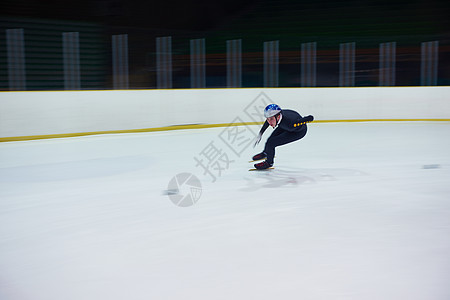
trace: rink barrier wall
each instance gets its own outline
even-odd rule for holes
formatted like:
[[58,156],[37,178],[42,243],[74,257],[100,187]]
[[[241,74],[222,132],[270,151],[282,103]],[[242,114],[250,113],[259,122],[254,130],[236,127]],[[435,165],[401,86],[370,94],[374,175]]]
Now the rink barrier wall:
[[[106,131],[90,132],[86,132],[63,134],[40,135],[32,136],[24,136],[0,138],[0,142],[7,142],[22,141],[46,139],[65,138],[69,138],[87,136],[95,135],[112,134],[142,133],[149,132],[167,131],[176,130],[186,130],[199,129],[223,127],[251,125],[262,125],[264,122],[249,122],[245,123],[238,123],[216,124],[204,124],[182,125],[164,127],[154,128],[150,128],[127,130]],[[365,120],[318,120],[313,123],[324,123],[355,122],[403,122],[407,121],[412,122],[450,122],[450,119],[367,119]]]
[[315,123],[328,122],[411,121],[450,121],[450,87],[373,87],[371,88],[262,88],[229,89],[147,90],[72,91],[20,92],[0,92],[0,142],[84,136],[88,135],[161,131],[262,124],[262,119],[257,122],[247,113],[251,108],[261,110],[268,103],[278,103],[281,107],[297,110],[303,115],[313,114],[315,118]]
[[[79,137],[95,135],[113,134],[141,133],[162,131],[181,130],[186,130],[199,129],[223,127],[235,126],[258,125],[262,126],[263,122],[249,122],[245,123],[238,123],[216,124],[203,124],[181,125],[163,127],[125,130],[106,131],[73,133],[29,136],[8,137],[0,138],[0,142],[7,142],[22,141],[46,139],[65,138]],[[366,119],[364,120],[317,120],[309,124],[310,125],[314,123],[320,123],[361,122],[450,122],[450,119]]]

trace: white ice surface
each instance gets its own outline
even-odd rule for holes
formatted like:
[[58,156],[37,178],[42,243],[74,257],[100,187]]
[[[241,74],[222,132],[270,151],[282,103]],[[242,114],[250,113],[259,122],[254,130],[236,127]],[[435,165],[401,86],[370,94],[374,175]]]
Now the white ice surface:
[[[268,172],[248,172],[250,157],[262,148],[247,148],[239,157],[224,149],[233,161],[214,181],[194,161],[211,141],[220,146],[219,136],[224,128],[116,135],[5,143],[0,144],[0,300],[195,299],[336,299],[375,300],[384,299],[450,300],[450,122],[402,122],[398,123],[345,123],[311,124],[307,136],[302,140],[277,149],[276,169]],[[168,182],[182,171],[192,173],[200,179],[202,186],[201,199],[192,207],[177,207],[168,197]]]

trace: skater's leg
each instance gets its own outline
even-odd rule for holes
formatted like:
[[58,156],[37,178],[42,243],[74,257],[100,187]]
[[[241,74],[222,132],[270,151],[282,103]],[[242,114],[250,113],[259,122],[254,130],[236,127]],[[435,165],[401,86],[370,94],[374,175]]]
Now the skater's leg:
[[267,161],[269,164],[273,164],[273,162],[275,154],[275,148],[279,146],[287,144],[300,139],[304,137],[306,133],[306,130],[299,132],[289,132],[285,131],[281,132],[275,132],[278,130],[275,130],[273,134],[269,137],[265,145],[264,152],[266,153],[267,157]]

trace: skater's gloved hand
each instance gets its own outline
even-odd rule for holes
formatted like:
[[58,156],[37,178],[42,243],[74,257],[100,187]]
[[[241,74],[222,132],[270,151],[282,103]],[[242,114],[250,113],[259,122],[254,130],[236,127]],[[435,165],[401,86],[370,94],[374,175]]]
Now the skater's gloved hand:
[[306,122],[310,122],[314,121],[314,117],[311,115],[309,115],[305,117],[306,121]]
[[258,145],[262,137],[262,133],[260,131],[260,134],[259,132],[253,147],[254,147],[255,149],[256,145]]

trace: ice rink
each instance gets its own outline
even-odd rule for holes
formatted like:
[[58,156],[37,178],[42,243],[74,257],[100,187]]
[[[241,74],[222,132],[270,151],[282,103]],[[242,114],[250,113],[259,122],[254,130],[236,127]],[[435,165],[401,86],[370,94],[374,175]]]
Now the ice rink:
[[253,149],[250,139],[259,126],[186,130],[131,134],[117,134],[30,141],[0,143],[0,300],[199,299],[265,299],[446,300],[450,299],[450,122],[369,122],[365,123],[311,123],[305,139],[276,149],[275,170],[249,173],[251,156],[261,151],[271,129],[267,130],[260,145]]

